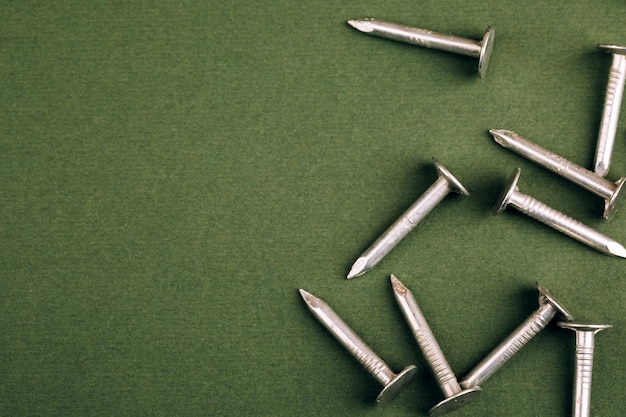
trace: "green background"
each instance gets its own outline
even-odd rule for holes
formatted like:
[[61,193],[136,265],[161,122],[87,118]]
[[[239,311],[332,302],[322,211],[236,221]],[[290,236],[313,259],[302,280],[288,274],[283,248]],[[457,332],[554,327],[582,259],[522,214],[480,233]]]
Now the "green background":
[[[510,129],[583,166],[591,167],[611,56],[595,48],[598,43],[626,44],[624,1],[525,1],[274,1],[226,2],[2,1],[0,9],[0,415],[233,416],[424,416],[442,396],[394,301],[388,278],[394,272],[411,290],[459,379],[537,307],[535,281],[544,285],[579,319],[615,325],[597,337],[593,380],[592,415],[624,416],[626,318],[624,260],[606,256],[511,210],[493,218],[491,208],[507,176],[517,165],[523,169],[519,189],[626,244],[626,212],[604,222],[601,199],[496,145],[486,131],[491,128]],[[482,397],[455,413],[459,416],[570,416],[574,361],[574,334],[551,324],[483,385]],[[372,405],[380,386],[308,312],[296,289],[303,288],[324,299],[396,372],[411,362],[420,368],[414,384],[383,409]],[[370,273],[350,281],[344,278],[356,258],[436,179],[431,157],[435,156],[472,192],[470,197],[449,196]],[[479,40],[488,24],[497,30],[491,66],[485,79],[478,79],[475,59],[369,37],[347,26],[345,20],[371,16]],[[609,180],[626,173],[626,119],[620,122]]]

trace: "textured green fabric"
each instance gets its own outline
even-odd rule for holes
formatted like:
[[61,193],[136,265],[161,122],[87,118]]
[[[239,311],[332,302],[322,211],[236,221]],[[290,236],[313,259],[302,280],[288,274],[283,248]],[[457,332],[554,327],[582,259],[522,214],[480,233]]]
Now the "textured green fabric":
[[[592,164],[611,56],[596,49],[598,43],[626,44],[626,7],[622,1],[343,1],[182,1],[172,2],[3,1],[0,10],[0,415],[225,416],[423,416],[443,398],[393,299],[388,277],[393,272],[412,290],[453,370],[460,378],[537,307],[535,281],[542,283],[579,319],[615,325],[597,336],[593,378],[592,415],[624,417],[626,322],[624,259],[608,257],[511,210],[493,218],[490,210],[507,176],[518,165],[522,170],[519,189],[626,244],[626,211],[604,222],[601,199],[496,145],[486,131],[491,128],[510,129],[585,167]],[[574,366],[574,334],[552,323],[484,385],[481,397],[457,412],[457,416],[570,416]],[[324,299],[396,372],[412,362],[420,368],[413,384],[382,410],[372,404],[381,387],[308,312],[296,289],[303,288]],[[470,197],[449,196],[370,273],[350,281],[344,278],[354,261],[437,177],[430,158],[436,157],[472,192]],[[491,67],[483,80],[476,75],[476,59],[365,36],[344,23],[348,19],[371,16],[479,40],[488,24],[496,31]],[[610,180],[626,174],[626,119],[621,117]]]

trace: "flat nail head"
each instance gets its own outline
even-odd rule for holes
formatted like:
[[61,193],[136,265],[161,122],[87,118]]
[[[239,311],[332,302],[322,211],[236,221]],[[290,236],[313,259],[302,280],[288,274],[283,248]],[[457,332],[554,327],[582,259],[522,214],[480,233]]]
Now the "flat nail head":
[[376,399],[376,405],[383,405],[388,402],[394,398],[399,394],[403,387],[409,383],[417,371],[417,367],[414,365],[409,365],[396,375],[382,390],[379,394]]
[[466,389],[452,396],[445,399],[430,409],[429,414],[431,416],[440,416],[447,413],[455,410],[461,407],[465,404],[475,399],[482,391],[480,387],[476,386],[471,388]]
[[613,327],[612,325],[606,324],[596,324],[580,322],[564,321],[566,322],[559,322],[556,324],[560,327],[577,331],[590,331],[594,332],[594,334],[599,332],[599,331]]
[[598,44],[597,47],[602,50],[615,54],[626,55],[626,46],[622,46],[610,44]]
[[492,27],[488,27],[483,37],[481,44],[481,49],[479,57],[479,62],[478,69],[479,75],[482,79],[485,76],[489,65],[490,59],[492,53],[495,35],[495,31]]
[[448,183],[452,191],[458,194],[467,196],[470,194],[464,186],[435,158],[432,158],[433,162],[436,168],[438,176],[444,178]]
[[619,180],[615,182],[616,188],[612,194],[609,199],[605,200],[605,207],[603,215],[604,219],[610,219],[614,216],[618,209],[622,201],[623,196],[622,194],[623,186],[626,181],[626,177],[619,178]]
[[539,304],[544,305],[547,303],[551,304],[555,309],[560,314],[567,320],[573,320],[574,318],[570,312],[558,301],[554,297],[547,289],[537,282],[536,285],[539,292]]
[[507,184],[502,190],[494,206],[493,211],[493,215],[498,215],[503,212],[508,205],[512,196],[513,192],[517,190],[517,185],[521,172],[521,170],[518,166],[509,177],[506,183]]

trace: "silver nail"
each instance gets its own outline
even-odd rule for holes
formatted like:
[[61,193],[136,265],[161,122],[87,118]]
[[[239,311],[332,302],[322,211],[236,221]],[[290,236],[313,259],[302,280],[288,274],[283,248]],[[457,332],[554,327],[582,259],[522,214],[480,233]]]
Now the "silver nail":
[[558,325],[563,328],[574,330],[576,335],[576,356],[574,394],[572,405],[573,408],[572,413],[572,417],[589,417],[590,407],[591,390],[595,335],[602,330],[612,327],[611,325],[574,322],[559,322]]
[[593,248],[606,254],[626,258],[626,249],[621,244],[576,220],[523,193],[519,192],[517,184],[521,172],[520,168],[516,168],[509,179],[494,207],[494,214],[496,215],[500,213],[509,205],[521,212]]
[[443,392],[445,399],[430,409],[429,416],[439,416],[455,410],[478,396],[482,390],[478,386],[463,390],[459,384],[455,375],[452,371],[423,314],[419,308],[411,291],[402,284],[395,276],[391,274],[391,281],[395,298],[424,356],[433,372],[439,386]]
[[466,389],[480,385],[492,375],[549,323],[558,312],[567,320],[573,319],[570,313],[542,286],[538,283],[536,283],[539,293],[539,308],[532,314],[488,355],[471,371],[464,378],[460,385]]
[[369,348],[331,308],[322,300],[316,297],[301,288],[300,293],[310,311],[328,330],[370,373],[373,377],[383,385],[383,389],[376,399],[376,404],[382,404],[389,401],[395,397],[400,391],[412,378],[418,369],[413,365],[409,365],[396,375],[385,362]]
[[416,201],[356,260],[347,276],[350,279],[364,274],[370,270],[379,262],[446,196],[451,192],[453,192],[463,195],[469,195],[469,193],[457,179],[442,165],[433,157],[433,162],[437,170],[438,178],[420,198]]
[[487,71],[492,50],[495,33],[493,27],[488,27],[481,41],[476,41],[468,39],[434,32],[429,30],[416,28],[396,23],[384,21],[373,18],[364,18],[366,19],[349,20],[348,24],[360,31],[370,35],[403,42],[428,48],[437,49],[472,57],[479,59],[478,70],[480,78],[484,77]]
[[601,197],[605,200],[605,206],[603,216],[606,219],[611,219],[616,212],[621,201],[623,186],[626,180],[624,176],[614,183],[578,165],[523,138],[514,132],[506,130],[499,130],[493,129],[489,131],[497,143],[515,152],[569,180],[587,190]]
[[598,45],[598,48],[606,51],[612,53],[612,61],[606,91],[597,144],[594,165],[594,172],[601,176],[606,176],[610,167],[611,158],[618,122],[626,77],[626,47],[614,45]]

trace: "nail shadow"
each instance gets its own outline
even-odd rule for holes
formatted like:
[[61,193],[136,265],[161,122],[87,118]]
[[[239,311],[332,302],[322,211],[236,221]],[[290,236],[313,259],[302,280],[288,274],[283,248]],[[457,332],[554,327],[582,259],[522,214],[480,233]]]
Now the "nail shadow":
[[499,178],[492,175],[491,176],[480,179],[474,187],[475,188],[475,192],[470,191],[474,199],[474,203],[479,207],[481,211],[485,211],[491,215],[498,198],[502,190],[506,185],[506,177]]
[[[511,314],[501,320],[507,323],[495,329],[489,337],[492,343],[484,345],[484,350],[475,353],[474,362],[464,369],[460,369],[457,377],[461,380],[470,372],[505,339],[511,335],[515,329],[529,317],[538,307],[538,296],[539,292],[533,284],[514,292],[510,300],[506,302],[509,307],[505,310]],[[507,364],[501,366],[506,369]],[[523,346],[520,350],[524,350]],[[516,360],[512,357],[511,360]]]

